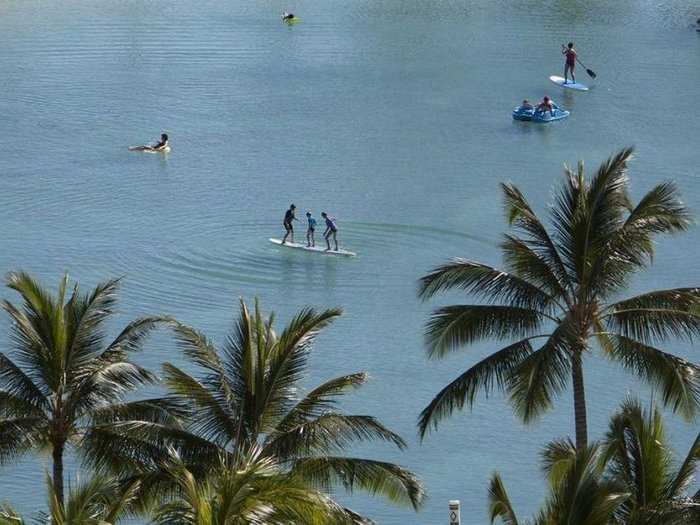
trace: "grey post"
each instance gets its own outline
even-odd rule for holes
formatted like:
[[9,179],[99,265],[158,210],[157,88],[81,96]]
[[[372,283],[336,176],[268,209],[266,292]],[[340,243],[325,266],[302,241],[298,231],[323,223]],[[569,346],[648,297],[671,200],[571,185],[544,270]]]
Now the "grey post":
[[449,500],[449,525],[460,525],[460,500]]

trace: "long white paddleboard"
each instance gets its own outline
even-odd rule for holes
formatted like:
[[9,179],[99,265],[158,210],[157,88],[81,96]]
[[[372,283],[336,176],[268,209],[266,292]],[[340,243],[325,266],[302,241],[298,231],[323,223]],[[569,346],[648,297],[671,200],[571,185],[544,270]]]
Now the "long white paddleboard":
[[561,87],[581,91],[587,91],[590,89],[586,85],[576,82],[569,81],[565,83],[565,79],[562,77],[553,75],[549,77],[550,80]]
[[283,240],[271,238],[268,240],[274,244],[290,248],[329,255],[352,257],[356,256],[357,254],[353,252],[345,250],[326,250],[326,248],[321,246],[309,247],[304,244],[295,243],[287,242],[283,244],[282,241]]

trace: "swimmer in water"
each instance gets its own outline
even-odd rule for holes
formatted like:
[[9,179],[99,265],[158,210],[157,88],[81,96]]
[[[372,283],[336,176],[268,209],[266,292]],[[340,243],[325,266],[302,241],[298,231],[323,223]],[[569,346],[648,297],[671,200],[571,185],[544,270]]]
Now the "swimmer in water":
[[130,147],[129,150],[134,151],[143,151],[162,152],[166,152],[170,150],[170,147],[168,141],[168,135],[162,132],[161,137],[159,142],[153,145],[146,145],[142,146]]
[[282,20],[286,22],[293,21],[291,20],[295,19],[295,15],[292,13],[287,13],[285,10],[282,15]]

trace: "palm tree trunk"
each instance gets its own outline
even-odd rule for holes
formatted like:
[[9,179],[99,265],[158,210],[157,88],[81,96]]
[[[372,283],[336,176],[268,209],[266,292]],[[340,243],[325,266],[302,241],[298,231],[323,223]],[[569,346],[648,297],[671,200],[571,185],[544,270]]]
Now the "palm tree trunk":
[[576,446],[577,450],[581,450],[587,447],[587,422],[585,392],[582,363],[582,351],[577,350],[573,352],[572,365],[572,376],[574,400],[575,422]]
[[53,461],[53,484],[56,497],[63,507],[64,502],[63,465],[63,457],[65,445],[64,443],[56,443],[52,451]]

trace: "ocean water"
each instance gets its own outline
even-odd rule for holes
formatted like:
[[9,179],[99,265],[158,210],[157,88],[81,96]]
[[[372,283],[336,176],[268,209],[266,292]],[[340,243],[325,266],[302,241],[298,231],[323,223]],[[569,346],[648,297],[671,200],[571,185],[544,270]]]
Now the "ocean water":
[[[464,525],[486,524],[487,484],[492,471],[500,471],[522,516],[535,512],[544,492],[537,455],[546,441],[573,433],[573,408],[567,393],[538,424],[522,426],[500,395],[480,399],[474,410],[457,414],[420,444],[415,426],[419,412],[449,380],[497,346],[479,344],[440,362],[427,361],[421,335],[431,304],[416,299],[417,278],[453,255],[499,264],[498,239],[506,229],[498,183],[514,181],[543,214],[565,164],[584,159],[589,170],[623,146],[636,145],[637,156],[630,170],[635,198],[662,180],[675,179],[688,205],[700,214],[698,171],[700,36],[691,26],[700,13],[698,2],[675,0],[563,0],[487,1],[323,0],[204,1],[4,0],[0,5],[0,273],[22,268],[54,286],[65,270],[85,288],[105,279],[123,275],[120,311],[112,332],[136,316],[153,313],[174,315],[220,341],[231,327],[239,298],[259,300],[283,322],[302,306],[343,307],[345,314],[319,338],[307,386],[359,369],[368,371],[373,380],[343,405],[349,411],[377,416],[410,443],[405,453],[382,447],[359,447],[354,453],[393,460],[414,470],[426,483],[430,498],[419,514],[361,495],[338,497],[383,525],[446,524],[448,499],[461,499]],[[326,211],[338,218],[341,244],[360,256],[343,260],[274,247],[266,239],[281,236],[283,213],[292,201],[300,210]],[[615,366],[595,356],[585,361],[591,439],[602,436],[610,412],[629,394],[648,399],[653,394]],[[654,268],[635,280],[631,291],[699,284],[697,228],[681,237],[660,242]],[[45,457],[0,467],[0,497],[29,512],[43,506]],[[546,78],[563,72],[559,45],[573,39],[584,63],[599,74],[589,93],[564,92]],[[510,110],[524,98],[537,99],[547,94],[572,113],[567,120],[546,127],[511,121]],[[183,363],[167,334],[159,334],[138,359],[156,370],[164,360]],[[686,453],[699,427],[669,415],[670,435],[679,452]],[[156,139],[163,130],[171,135],[172,152],[166,156],[128,152],[127,147]],[[0,349],[10,349],[7,316],[0,316]],[[672,344],[667,349],[697,361],[697,348]],[[303,21],[291,27],[279,22],[282,10],[295,12]],[[579,66],[578,81],[591,81]],[[456,293],[444,302],[466,301]],[[3,287],[0,298],[16,299]]]

